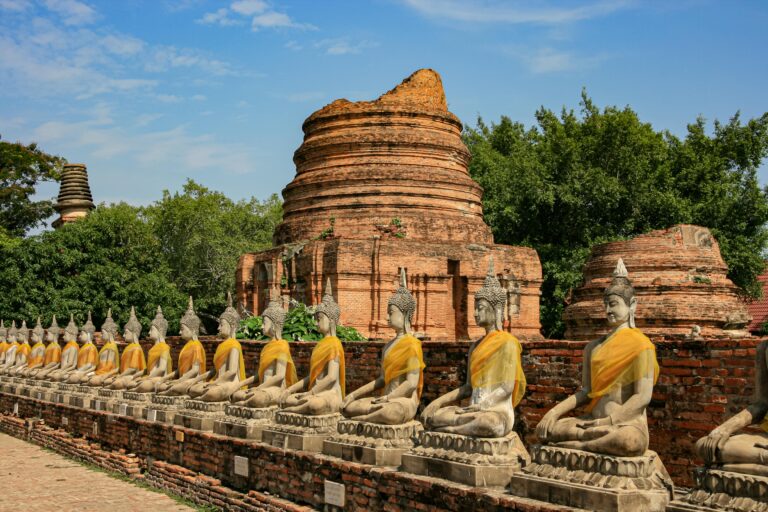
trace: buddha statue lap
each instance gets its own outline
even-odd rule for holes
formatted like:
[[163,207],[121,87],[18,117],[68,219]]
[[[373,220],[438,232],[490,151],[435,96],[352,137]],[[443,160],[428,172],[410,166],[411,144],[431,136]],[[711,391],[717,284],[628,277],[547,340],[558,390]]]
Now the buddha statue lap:
[[[180,321],[180,336],[186,342],[179,355],[178,362],[178,370],[169,374],[167,380],[163,379],[156,384],[156,393],[162,396],[187,396],[190,387],[210,377],[211,373],[206,371],[206,357],[204,348],[198,338],[201,322],[194,310],[193,300],[190,295],[188,307]],[[179,376],[174,380],[169,380],[175,376]]]
[[147,367],[147,363],[143,349],[139,343],[142,327],[136,316],[134,307],[132,306],[129,319],[124,326],[124,340],[128,343],[124,349],[120,358],[120,373],[112,376],[105,379],[103,386],[116,391],[121,391],[136,385],[138,379],[142,377]]

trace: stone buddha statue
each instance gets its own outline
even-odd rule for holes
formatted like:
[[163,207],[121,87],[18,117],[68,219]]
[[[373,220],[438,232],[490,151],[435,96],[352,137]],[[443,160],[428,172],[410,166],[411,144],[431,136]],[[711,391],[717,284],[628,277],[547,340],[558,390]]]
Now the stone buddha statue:
[[17,374],[25,377],[29,376],[31,370],[36,370],[42,367],[46,348],[44,342],[45,330],[42,326],[40,317],[38,316],[36,325],[31,332],[31,341],[34,343],[31,348],[27,361],[17,369]]
[[314,309],[319,331],[325,336],[313,349],[310,359],[309,375],[285,389],[281,395],[280,406],[283,411],[315,416],[338,413],[345,395],[345,358],[343,346],[336,335],[336,328],[340,319],[340,308],[333,297],[330,277],[328,278],[325,293],[320,304]]
[[191,398],[200,400],[204,402],[219,402],[228,400],[235,391],[253,381],[253,377],[246,379],[244,360],[241,345],[235,336],[240,322],[240,314],[232,307],[232,295],[228,292],[228,300],[226,308],[219,318],[219,337],[224,340],[218,346],[214,355],[214,366],[217,376],[211,381],[206,383],[200,382],[190,387],[188,393]]
[[18,375],[18,372],[26,367],[31,353],[32,348],[29,343],[29,337],[30,331],[24,319],[21,326],[17,332],[16,338],[18,346],[17,345],[15,356],[15,362],[9,369],[8,373],[14,375]]
[[76,370],[66,377],[60,380],[73,384],[77,384],[81,383],[91,375],[96,369],[99,359],[99,352],[93,341],[95,333],[95,327],[92,321],[91,313],[89,310],[86,323],[80,328],[80,332],[78,338],[81,344],[77,357],[77,365]]
[[158,382],[155,390],[158,394],[172,396],[186,396],[190,387],[210,376],[212,372],[206,372],[206,356],[204,348],[198,338],[201,322],[194,310],[193,299],[190,295],[187,309],[180,321],[180,336],[186,342],[179,355],[177,372],[171,372],[179,377],[175,380]]
[[44,351],[43,362],[41,367],[30,371],[30,376],[39,379],[45,378],[46,375],[60,366],[62,355],[62,349],[59,342],[60,329],[57,322],[55,313],[52,318],[51,324],[46,331],[45,338],[48,344]]
[[5,358],[5,353],[9,347],[8,338],[8,330],[4,324],[4,320],[0,320],[0,367],[4,366]]
[[[525,392],[526,382],[521,363],[521,345],[515,336],[503,330],[503,316],[508,292],[501,285],[495,274],[491,257],[487,276],[484,285],[475,295],[475,322],[486,331],[485,336],[470,347],[468,358],[467,382],[459,388],[436,399],[425,408],[422,414],[422,420],[426,428],[434,431],[488,438],[501,438],[512,432],[514,421],[514,408],[521,400]],[[465,407],[450,405],[469,397],[469,405]]]
[[271,340],[262,349],[260,354],[258,371],[259,385],[251,389],[239,391],[232,396],[232,401],[235,405],[253,408],[264,408],[277,405],[283,391],[296,383],[297,377],[288,342],[282,339],[282,329],[286,315],[281,297],[273,297],[267,307],[262,314],[263,322],[262,330]]
[[147,366],[146,359],[143,350],[139,342],[142,326],[136,316],[134,307],[132,306],[129,319],[125,324],[123,337],[128,344],[123,350],[120,360],[120,374],[105,379],[104,385],[114,390],[123,390],[135,386],[139,378],[143,376]]
[[[581,389],[551,409],[542,419],[536,428],[537,435],[543,443],[596,453],[626,457],[643,455],[648,448],[649,442],[646,412],[659,371],[654,344],[639,329],[635,328],[634,317],[637,302],[624,262],[620,259],[614,272],[612,281],[603,294],[608,322],[612,329],[608,335],[591,342],[585,346]],[[587,406],[589,413],[583,417],[562,417],[583,404]]]
[[104,385],[105,380],[118,373],[120,356],[118,347],[115,341],[118,333],[118,326],[112,317],[111,307],[108,311],[107,316],[101,327],[101,335],[103,344],[98,353],[98,362],[93,370],[80,375],[78,382],[94,387],[99,387]]
[[[342,405],[342,413],[346,418],[365,422],[392,425],[399,425],[413,420],[419,404],[423,383],[423,372],[424,366],[421,342],[411,334],[411,321],[416,309],[416,300],[407,288],[405,270],[401,269],[401,285],[388,301],[388,324],[396,331],[396,336],[383,347],[381,373],[376,379],[368,383],[346,396]],[[381,396],[370,396],[377,390],[382,390]]]
[[15,320],[12,320],[11,326],[7,332],[7,347],[5,351],[5,358],[2,366],[0,369],[0,374],[6,374],[15,363],[17,350],[19,346],[17,340],[18,328],[16,327]]
[[173,377],[171,350],[165,339],[168,327],[168,323],[163,314],[162,308],[158,305],[155,317],[150,325],[149,337],[154,343],[148,354],[148,362],[147,366],[148,374],[138,379],[135,386],[130,391],[146,393],[155,391],[156,384]]
[[61,354],[61,361],[58,367],[46,374],[44,378],[54,381],[63,381],[71,373],[76,371],[79,355],[79,346],[77,340],[79,330],[74,320],[73,314],[71,314],[69,322],[64,331],[63,341],[66,342]]

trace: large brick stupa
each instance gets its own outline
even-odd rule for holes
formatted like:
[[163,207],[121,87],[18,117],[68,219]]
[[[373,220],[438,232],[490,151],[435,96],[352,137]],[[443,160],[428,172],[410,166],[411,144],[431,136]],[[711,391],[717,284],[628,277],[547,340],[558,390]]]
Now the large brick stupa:
[[473,293],[482,286],[492,253],[497,274],[509,291],[506,326],[521,338],[540,338],[539,307],[541,268],[537,253],[529,248],[494,245],[490,228],[482,221],[482,189],[468,174],[469,153],[461,138],[462,122],[448,110],[440,76],[433,70],[420,70],[374,102],[337,100],[312,114],[303,124],[304,140],[294,156],[296,177],[284,190],[284,218],[274,234],[275,249],[241,255],[237,273],[238,295],[252,311],[262,312],[271,293],[278,289],[284,295],[310,304],[320,302],[326,277],[330,277],[342,311],[342,324],[356,328],[373,339],[392,336],[386,320],[387,299],[396,288],[400,267],[406,268],[409,286],[419,305],[413,323],[414,330],[429,339],[465,339],[482,334],[473,322]]

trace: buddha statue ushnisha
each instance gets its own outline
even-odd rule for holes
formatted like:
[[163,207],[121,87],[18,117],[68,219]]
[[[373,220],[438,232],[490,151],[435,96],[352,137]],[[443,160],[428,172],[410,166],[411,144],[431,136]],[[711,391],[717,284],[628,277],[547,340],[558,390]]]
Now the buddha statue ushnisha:
[[91,313],[89,310],[87,321],[81,328],[78,337],[81,344],[77,357],[77,366],[75,371],[61,379],[71,384],[79,384],[92,375],[96,368],[99,361],[99,351],[92,341],[95,334],[95,327],[92,321]]
[[[342,413],[346,418],[366,422],[391,425],[401,425],[414,419],[422,392],[424,364],[421,343],[411,332],[411,322],[416,309],[416,301],[407,287],[405,270],[401,269],[400,286],[388,301],[388,324],[396,331],[396,336],[383,347],[381,373],[377,378],[347,395],[343,403]],[[371,396],[376,390],[382,390],[381,396]]]
[[210,376],[211,372],[206,372],[206,356],[204,348],[198,338],[201,322],[194,310],[193,299],[190,295],[188,307],[180,321],[180,336],[186,342],[179,355],[178,362],[178,370],[171,373],[171,377],[178,374],[177,380],[157,382],[155,391],[159,394],[173,396],[183,396],[188,394],[189,388]]
[[16,326],[15,320],[13,320],[10,328],[7,333],[8,347],[5,353],[5,358],[3,366],[0,370],[0,373],[5,374],[15,365],[17,349],[19,348],[19,344],[17,340],[18,333],[18,329]]
[[340,307],[333,297],[330,277],[328,278],[324,295],[320,304],[315,307],[315,317],[319,330],[324,336],[313,349],[310,359],[309,375],[284,390],[281,395],[280,404],[281,409],[288,412],[315,416],[338,413],[345,395],[345,358],[343,346],[336,334],[336,328],[340,319]]
[[101,333],[103,344],[98,353],[98,363],[93,371],[82,375],[76,380],[81,383],[94,387],[98,387],[103,385],[105,380],[113,376],[118,372],[119,356],[119,350],[115,340],[118,333],[118,326],[112,317],[111,307],[108,311],[107,316],[101,327]]
[[124,331],[123,335],[124,339],[128,344],[123,350],[120,360],[120,373],[105,380],[104,385],[114,390],[123,390],[134,386],[139,378],[144,375],[147,365],[146,359],[143,349],[139,343],[142,326],[136,316],[134,307],[132,306],[129,319],[124,326]]
[[154,343],[147,355],[148,360],[147,365],[148,375],[139,378],[131,389],[134,392],[154,392],[156,385],[164,380],[169,380],[173,376],[171,351],[169,346],[166,342],[166,335],[168,327],[168,322],[164,317],[161,306],[158,306],[155,316],[151,323],[149,333],[149,337]]
[[264,408],[277,405],[281,395],[284,390],[297,382],[297,376],[295,367],[290,351],[289,343],[282,338],[282,330],[286,316],[282,299],[279,295],[275,295],[271,299],[267,307],[262,314],[263,321],[262,330],[264,334],[270,337],[270,341],[262,348],[259,358],[258,375],[259,385],[253,388],[236,392],[231,399],[235,405],[253,408]]
[[[520,401],[525,393],[526,381],[521,362],[521,345],[517,338],[503,329],[503,315],[507,298],[507,294],[494,272],[492,255],[483,287],[475,295],[475,322],[486,330],[485,336],[470,347],[468,358],[467,382],[462,386],[438,398],[427,406],[422,413],[422,422],[430,430],[476,437],[504,437],[512,431],[514,423],[514,408]],[[465,407],[450,405],[466,398],[470,399],[469,405]]]
[[56,315],[54,314],[50,325],[45,334],[45,339],[48,343],[44,352],[42,365],[38,368],[30,371],[30,376],[37,379],[41,379],[60,366],[62,355],[62,349],[59,343],[59,338],[61,330],[57,322]]
[[[624,262],[620,259],[613,273],[612,281],[604,293],[604,301],[608,323],[613,328],[609,334],[587,344],[584,351],[582,387],[577,392],[555,406],[542,419],[536,428],[537,435],[544,444],[608,455],[627,457],[643,455],[648,448],[649,440],[646,412],[659,371],[654,344],[635,326],[634,317],[637,301]],[[562,417],[567,413],[585,404],[589,412],[585,417]]]
[[34,344],[32,346],[26,363],[22,364],[17,371],[17,375],[29,376],[31,370],[36,370],[42,367],[46,348],[44,342],[45,334],[45,330],[42,326],[40,317],[38,316],[36,325],[31,332],[31,340]]
[[44,378],[54,381],[64,381],[72,372],[76,371],[79,357],[79,345],[77,340],[79,330],[74,320],[73,314],[71,314],[69,323],[64,330],[63,340],[65,344],[61,354],[61,361],[58,367],[49,372]]
[[214,355],[214,365],[216,372],[216,376],[211,382],[205,383],[200,382],[192,386],[189,390],[189,397],[206,402],[219,402],[228,400],[235,391],[253,381],[253,377],[246,379],[244,360],[241,345],[235,336],[240,322],[240,314],[233,308],[231,293],[228,293],[227,306],[219,319],[219,337],[224,340],[218,346]]

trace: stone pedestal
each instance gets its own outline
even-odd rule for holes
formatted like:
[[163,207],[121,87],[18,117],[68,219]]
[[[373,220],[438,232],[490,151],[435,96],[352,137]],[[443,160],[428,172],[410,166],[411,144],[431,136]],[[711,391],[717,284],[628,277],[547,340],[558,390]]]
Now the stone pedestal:
[[113,413],[121,415],[128,416],[139,419],[144,418],[145,414],[145,411],[149,405],[153,393],[149,392],[145,393],[140,393],[129,391],[123,391],[122,396],[123,400],[115,403],[113,407]]
[[551,446],[534,445],[531,449],[532,462],[512,478],[510,490],[514,495],[577,508],[610,512],[630,512],[638,511],[659,512],[664,511],[674,493],[673,484],[657,454],[651,450],[638,457],[616,457]]
[[214,432],[218,434],[258,441],[262,440],[263,431],[266,427],[271,425],[275,414],[278,409],[276,406],[264,408],[254,408],[231,404],[225,408],[225,415],[214,422]]
[[77,385],[74,392],[70,395],[70,405],[82,408],[89,409],[93,408],[93,402],[96,398],[99,388],[83,385]]
[[216,402],[209,402],[187,399],[184,404],[184,408],[178,411],[173,420],[175,425],[202,431],[212,431],[214,426],[214,422],[224,416],[226,407],[230,403],[226,401]]
[[338,421],[337,432],[324,442],[323,453],[347,460],[371,465],[400,467],[402,455],[413,447],[418,434],[423,430],[422,424],[416,420],[400,425],[384,425],[345,419]]
[[91,409],[93,410],[109,412],[113,412],[114,404],[122,400],[122,390],[114,390],[106,388],[98,388],[97,394],[91,401]]
[[299,414],[281,411],[276,413],[274,423],[262,432],[262,442],[280,448],[316,452],[322,452],[324,440],[336,432],[338,423],[342,416],[338,413],[316,416]]
[[508,485],[513,474],[517,473],[530,459],[528,453],[516,433],[512,432],[503,438],[483,438],[430,431],[421,431],[416,446],[402,456],[402,469],[411,473],[441,478],[477,487],[495,487]]
[[670,503],[666,510],[673,512],[712,512],[725,510],[743,512],[768,512],[768,477],[734,472],[711,468],[699,468],[693,471],[695,486],[691,493]]
[[73,393],[75,393],[78,386],[73,384],[63,383],[59,382],[54,393],[53,402],[56,403],[66,405],[72,405],[71,398]]
[[155,421],[168,424],[173,424],[176,415],[178,411],[184,408],[185,402],[189,400],[189,396],[169,396],[153,394],[145,411],[144,419],[151,421]]

